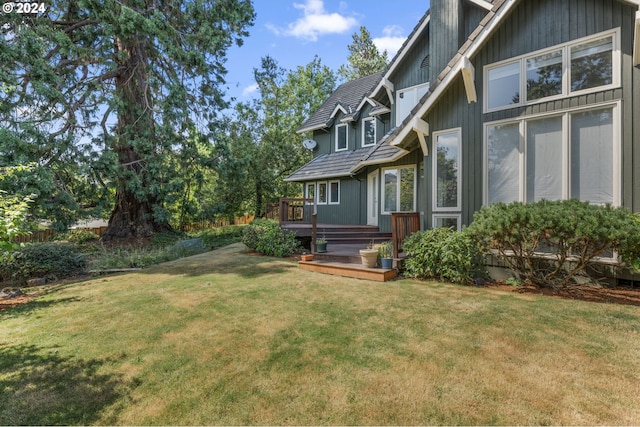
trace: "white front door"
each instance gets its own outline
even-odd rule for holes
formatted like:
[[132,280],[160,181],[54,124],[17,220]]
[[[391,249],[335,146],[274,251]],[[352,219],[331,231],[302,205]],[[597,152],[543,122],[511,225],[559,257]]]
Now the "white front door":
[[378,226],[378,215],[379,179],[379,171],[377,170],[368,175],[367,188],[367,224],[370,225]]

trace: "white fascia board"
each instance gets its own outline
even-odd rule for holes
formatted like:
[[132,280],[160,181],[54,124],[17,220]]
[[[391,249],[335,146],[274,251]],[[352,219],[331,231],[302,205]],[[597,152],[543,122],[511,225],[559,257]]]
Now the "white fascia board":
[[332,174],[313,177],[294,179],[296,178],[286,178],[282,181],[289,182],[301,182],[314,181],[330,179],[335,178],[347,177],[350,176],[350,173],[341,173],[339,174]]
[[332,118],[334,118],[336,114],[340,111],[344,114],[350,114],[342,105],[338,104],[334,109],[330,116]]
[[295,132],[298,134],[302,134],[308,132],[312,132],[312,131],[325,129],[328,127],[324,124],[320,125],[312,126],[309,127],[300,129]]
[[[507,0],[500,11],[494,18],[489,26],[485,27],[470,48],[465,52],[465,56],[471,58],[483,45],[486,40],[495,30],[518,2],[520,0]],[[455,68],[448,73],[446,77],[427,98],[425,102],[420,107],[414,116],[422,118],[432,107],[448,87],[454,80],[463,67],[463,61],[459,60],[456,64]],[[390,144],[396,146],[412,131],[411,125],[406,125]]]
[[633,66],[640,66],[640,10],[636,12],[635,23],[634,39],[633,54]]
[[366,96],[365,96],[356,109],[356,111],[358,111],[363,108],[363,106],[367,103],[371,104],[370,105],[375,107],[377,104],[375,101]]
[[468,101],[468,103],[473,103],[477,102],[477,94],[475,84],[475,68],[468,58],[467,56],[462,58],[462,67],[461,71],[464,83],[466,93]]
[[[415,42],[419,39],[420,35],[424,30],[428,24],[430,20],[430,12],[429,14],[422,23],[419,28],[417,28],[412,37],[403,48],[398,57],[396,57],[392,64],[391,63],[382,79],[375,88],[372,92],[372,96],[374,96],[381,90],[385,87],[384,82],[389,80],[388,79],[391,75],[403,60],[404,58]],[[390,96],[391,101],[393,104],[393,98],[394,97]]]
[[493,4],[490,3],[490,2],[483,0],[468,0],[472,3],[478,6],[487,10],[487,11],[491,11],[493,8]]

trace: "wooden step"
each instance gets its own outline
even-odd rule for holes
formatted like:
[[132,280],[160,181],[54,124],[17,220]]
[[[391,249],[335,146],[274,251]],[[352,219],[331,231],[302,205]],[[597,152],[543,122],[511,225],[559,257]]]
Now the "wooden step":
[[298,266],[303,270],[346,277],[349,277],[383,282],[391,280],[397,277],[397,271],[394,269],[368,268],[358,264],[331,262],[319,261],[315,260],[313,261],[299,261]]

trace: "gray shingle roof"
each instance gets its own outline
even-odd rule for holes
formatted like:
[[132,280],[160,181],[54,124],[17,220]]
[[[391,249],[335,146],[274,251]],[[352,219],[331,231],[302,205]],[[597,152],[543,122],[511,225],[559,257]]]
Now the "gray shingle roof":
[[312,130],[328,127],[333,123],[333,116],[337,107],[340,106],[349,114],[355,114],[362,100],[375,88],[382,76],[384,72],[380,72],[342,84],[329,97],[301,126],[297,132],[300,133]]
[[394,161],[409,153],[409,151],[389,144],[391,131],[381,139],[377,145],[368,149],[360,149],[322,155],[315,158],[304,166],[296,171],[284,180],[291,181],[297,182],[348,176],[355,174],[367,165],[385,163]]

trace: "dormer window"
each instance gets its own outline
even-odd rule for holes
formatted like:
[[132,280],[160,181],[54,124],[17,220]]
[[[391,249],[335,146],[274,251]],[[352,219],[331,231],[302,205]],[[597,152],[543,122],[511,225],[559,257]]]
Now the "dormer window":
[[362,147],[372,146],[376,144],[376,123],[375,118],[368,118],[362,120]]
[[348,124],[340,124],[335,127],[336,136],[336,140],[335,151],[342,151],[348,148]]

